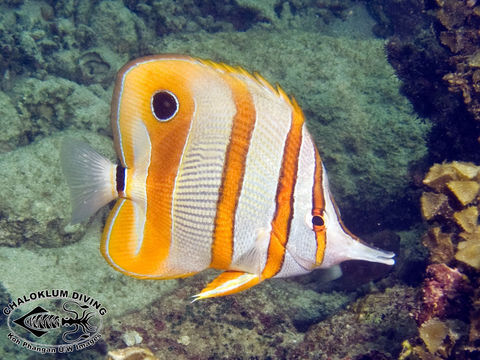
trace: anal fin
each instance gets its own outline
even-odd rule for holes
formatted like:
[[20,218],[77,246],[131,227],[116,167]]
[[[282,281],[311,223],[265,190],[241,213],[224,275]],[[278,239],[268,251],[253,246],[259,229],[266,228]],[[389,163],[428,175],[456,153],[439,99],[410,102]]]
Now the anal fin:
[[213,297],[229,295],[245,290],[256,285],[261,282],[259,275],[237,271],[226,271],[222,273],[204,288],[200,293],[193,296],[194,300],[192,301]]
[[237,270],[242,270],[246,272],[251,273],[261,274],[261,270],[266,257],[268,251],[268,247],[270,239],[271,228],[262,228],[257,230],[256,235],[256,240],[253,246],[246,252],[237,260],[235,265]]

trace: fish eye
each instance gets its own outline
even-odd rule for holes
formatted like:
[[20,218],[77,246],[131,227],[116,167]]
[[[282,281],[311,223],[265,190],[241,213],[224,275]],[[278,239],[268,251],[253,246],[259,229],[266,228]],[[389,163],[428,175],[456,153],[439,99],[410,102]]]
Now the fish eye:
[[151,107],[152,113],[157,120],[161,122],[165,122],[171,120],[176,114],[178,112],[179,104],[178,100],[174,94],[169,91],[165,90],[161,90],[154,93],[151,99]]

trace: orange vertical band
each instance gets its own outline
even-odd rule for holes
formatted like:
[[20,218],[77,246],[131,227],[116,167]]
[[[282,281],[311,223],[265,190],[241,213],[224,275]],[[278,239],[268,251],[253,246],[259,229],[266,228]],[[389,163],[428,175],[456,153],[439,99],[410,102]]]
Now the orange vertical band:
[[286,139],[276,196],[276,208],[273,220],[271,225],[272,229],[268,250],[267,261],[264,269],[262,273],[262,278],[268,278],[272,277],[280,271],[284,260],[285,254],[293,213],[294,200],[293,196],[297,177],[298,165],[298,161],[302,139],[302,130],[304,119],[302,112],[295,103],[293,103],[292,116],[292,124]]
[[230,141],[226,151],[223,169],[222,181],[219,192],[212,247],[212,258],[210,267],[220,269],[228,269],[232,260],[234,244],[234,229],[235,215],[242,187],[246,164],[247,155],[253,130],[255,125],[256,115],[255,109],[252,98],[245,83],[228,75],[223,77],[231,88],[237,112],[233,120]]
[[[325,205],[324,195],[323,190],[323,172],[322,163],[318,152],[314,145],[313,145],[315,154],[315,163],[314,182],[312,194],[312,216],[323,216]],[[326,231],[324,227],[322,230],[315,232],[317,249],[316,250],[316,265],[320,265],[323,261],[325,251],[326,243]],[[314,143],[312,138],[312,144]]]

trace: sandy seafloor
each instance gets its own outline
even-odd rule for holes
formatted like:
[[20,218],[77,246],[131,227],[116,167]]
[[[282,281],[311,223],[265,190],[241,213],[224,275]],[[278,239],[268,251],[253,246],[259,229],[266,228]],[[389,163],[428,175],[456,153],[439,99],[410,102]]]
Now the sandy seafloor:
[[[2,183],[0,202],[0,279],[3,303],[40,289],[65,289],[84,292],[97,299],[108,309],[101,341],[94,347],[69,355],[73,358],[104,358],[108,350],[125,347],[136,333],[138,345],[149,347],[159,358],[203,359],[210,358],[296,358],[335,359],[378,351],[397,357],[403,340],[417,331],[409,315],[417,290],[399,276],[407,262],[424,257],[416,229],[390,229],[382,223],[391,223],[392,207],[409,184],[409,168],[425,157],[429,120],[419,118],[406,98],[399,93],[399,82],[384,55],[384,40],[375,37],[371,30],[374,23],[360,2],[308,1],[236,1],[220,3],[188,1],[25,1],[0,2],[0,175]],[[83,225],[70,225],[69,193],[59,165],[59,145],[65,136],[82,138],[108,157],[115,159],[109,122],[109,110],[115,73],[125,62],[137,56],[159,53],[183,53],[240,66],[250,71],[256,71],[294,96],[302,107],[329,173],[332,187],[347,225],[360,235],[373,237],[382,230],[393,244],[380,240],[378,246],[393,247],[398,253],[395,269],[362,264],[345,288],[342,284],[323,285],[315,273],[299,279],[267,281],[243,294],[190,304],[190,298],[215,276],[213,271],[184,280],[144,281],[126,277],[109,267],[98,250],[107,207]],[[2,317],[0,332],[0,359],[32,359],[40,356],[7,340],[8,329]]]

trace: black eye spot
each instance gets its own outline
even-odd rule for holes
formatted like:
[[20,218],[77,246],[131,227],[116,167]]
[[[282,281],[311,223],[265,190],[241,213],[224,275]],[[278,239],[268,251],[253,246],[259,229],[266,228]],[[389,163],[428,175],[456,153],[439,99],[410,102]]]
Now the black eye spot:
[[312,217],[312,222],[313,226],[322,226],[324,225],[324,221],[322,217],[316,215]]
[[162,122],[168,121],[174,117],[178,110],[179,106],[178,100],[174,94],[166,90],[162,90],[155,93],[152,97],[151,102],[151,106],[152,112],[156,119]]

